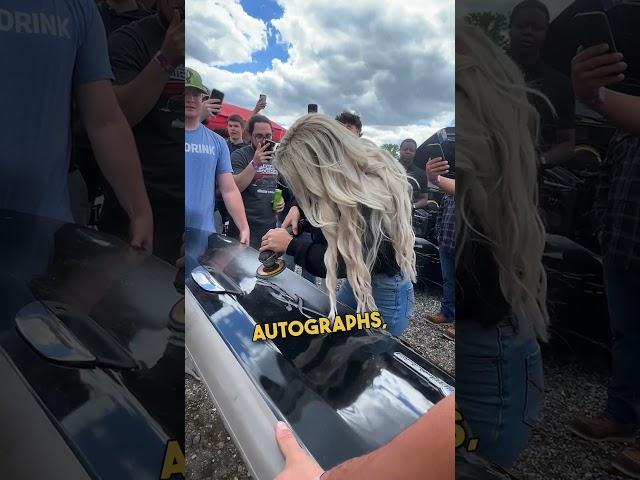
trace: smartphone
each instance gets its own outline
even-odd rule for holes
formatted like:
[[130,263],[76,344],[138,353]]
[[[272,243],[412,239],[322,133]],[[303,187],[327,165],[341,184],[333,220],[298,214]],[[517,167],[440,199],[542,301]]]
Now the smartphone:
[[308,113],[317,113],[318,111],[318,105],[316,104],[308,104]]
[[617,51],[614,38],[607,15],[603,12],[599,11],[593,11],[578,14],[573,17],[573,25],[575,37],[582,46],[586,48],[602,44],[608,44],[612,53]]
[[277,143],[271,140],[265,140],[264,143],[268,145],[266,149],[265,148],[265,152],[272,152],[275,150]]
[[260,102],[266,102],[267,96],[264,94],[260,94],[259,99]]
[[211,91],[210,98],[215,99],[219,99],[221,104],[223,102],[224,96],[225,94],[222,92],[216,89],[211,89]]

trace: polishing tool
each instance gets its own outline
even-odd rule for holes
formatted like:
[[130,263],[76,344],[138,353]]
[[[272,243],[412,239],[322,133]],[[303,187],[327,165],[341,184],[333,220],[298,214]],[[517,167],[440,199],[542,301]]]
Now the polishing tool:
[[258,268],[256,274],[259,278],[267,278],[272,277],[282,272],[286,267],[286,266],[283,260],[279,258],[280,254],[272,251],[264,251],[259,254],[259,260],[261,264]]
[[[277,275],[285,270],[286,266],[283,260],[279,258],[282,253],[278,253],[266,250],[259,254],[259,260],[262,265],[257,269],[256,274],[259,278],[268,278]],[[308,228],[308,224],[307,220],[303,218],[298,221],[298,235]],[[293,234],[292,228],[290,225],[286,230],[291,235],[298,236]]]

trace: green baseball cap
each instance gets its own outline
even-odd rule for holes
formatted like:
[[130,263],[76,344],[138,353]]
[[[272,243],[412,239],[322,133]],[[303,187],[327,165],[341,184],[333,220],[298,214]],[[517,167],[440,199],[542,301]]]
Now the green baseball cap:
[[202,92],[206,95],[208,95],[209,91],[206,86],[203,85],[202,78],[198,72],[191,68],[186,68],[185,81],[185,88],[194,88]]

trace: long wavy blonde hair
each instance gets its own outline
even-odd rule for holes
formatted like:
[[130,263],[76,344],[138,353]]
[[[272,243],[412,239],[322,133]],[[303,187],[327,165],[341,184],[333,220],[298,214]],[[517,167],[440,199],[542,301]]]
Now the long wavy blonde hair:
[[458,210],[456,226],[457,249],[456,256],[458,262],[472,235],[488,246],[498,266],[500,288],[518,323],[518,330],[523,334],[534,334],[542,340],[547,340],[548,314],[546,304],[546,277],[542,262],[545,240],[545,231],[538,209],[537,169],[538,165],[535,141],[538,136],[539,116],[528,100],[528,94],[541,95],[525,86],[523,75],[514,62],[479,29],[460,22],[456,27],[456,93],[457,143],[456,148],[458,185],[456,191]]
[[322,114],[311,114],[298,119],[288,131],[277,149],[273,163],[291,189],[310,224],[322,230],[328,245],[324,258],[327,274],[326,280],[331,304],[330,317],[335,317],[338,258],[344,259],[348,280],[354,291],[358,313],[377,309],[373,298],[371,272],[383,240],[390,241],[393,246],[396,261],[405,276],[416,282],[415,234],[412,227],[411,190],[405,169],[387,151],[376,146],[373,142],[356,137],[338,122]]

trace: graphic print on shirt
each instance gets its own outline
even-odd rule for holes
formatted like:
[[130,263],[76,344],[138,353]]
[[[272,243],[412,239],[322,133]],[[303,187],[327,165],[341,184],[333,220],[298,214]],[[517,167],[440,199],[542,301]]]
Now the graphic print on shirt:
[[268,163],[263,163],[257,170],[253,180],[252,185],[256,188],[256,192],[260,194],[269,194],[271,195],[275,193],[276,183],[278,172],[272,164]]
[[0,32],[6,32],[23,33],[35,35],[43,35],[60,38],[71,39],[70,18],[48,13],[38,12],[29,13],[25,12],[0,9]]

